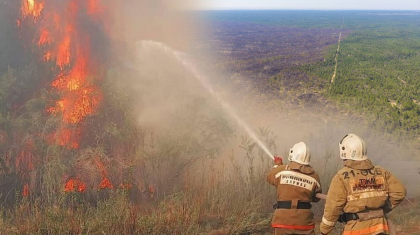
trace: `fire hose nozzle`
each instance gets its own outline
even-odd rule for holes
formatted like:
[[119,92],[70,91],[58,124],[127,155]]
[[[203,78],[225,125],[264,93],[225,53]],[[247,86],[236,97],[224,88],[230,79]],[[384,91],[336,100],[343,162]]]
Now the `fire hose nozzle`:
[[278,156],[274,156],[274,163],[277,164],[282,165],[283,164],[283,160],[282,157]]

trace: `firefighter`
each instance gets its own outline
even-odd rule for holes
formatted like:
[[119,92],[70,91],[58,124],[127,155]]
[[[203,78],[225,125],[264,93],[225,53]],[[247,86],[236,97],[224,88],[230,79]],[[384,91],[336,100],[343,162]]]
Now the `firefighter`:
[[391,232],[385,215],[393,209],[405,198],[406,190],[400,181],[388,171],[383,168],[378,166],[374,166],[367,156],[367,149],[363,140],[355,134],[348,134],[339,142],[340,154],[340,158],[343,159],[344,166],[332,179],[327,198],[323,216],[320,228],[322,234],[329,234],[333,229],[336,221],[345,223],[343,235],[365,235],[388,234]]
[[275,230],[275,235],[292,234],[314,234],[315,223],[313,214],[311,210],[311,202],[317,202],[321,200],[315,197],[316,193],[321,193],[321,187],[318,175],[310,165],[311,154],[309,149],[304,142],[299,142],[290,149],[288,160],[291,162],[287,165],[282,165],[282,161],[280,157],[275,157],[274,166],[267,176],[267,181],[277,188],[277,202],[274,206],[275,211],[272,221],[272,226]]

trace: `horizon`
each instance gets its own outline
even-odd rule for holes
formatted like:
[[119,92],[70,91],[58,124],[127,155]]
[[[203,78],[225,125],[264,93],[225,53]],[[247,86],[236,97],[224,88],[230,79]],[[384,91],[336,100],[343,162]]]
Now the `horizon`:
[[297,0],[292,2],[288,2],[273,0],[261,0],[257,2],[253,0],[199,0],[194,4],[194,8],[201,10],[372,10],[379,11],[383,10],[390,11],[420,11],[420,4],[418,0],[402,0],[398,1],[390,0],[350,0],[343,2],[332,2],[329,0],[320,0],[316,1],[310,0]]
[[405,12],[419,12],[420,14],[420,10],[397,9],[296,9],[266,8],[257,8],[253,9],[243,8],[227,8],[225,9],[191,9],[189,10],[196,11],[385,11],[396,12],[396,11],[400,12],[404,11]]

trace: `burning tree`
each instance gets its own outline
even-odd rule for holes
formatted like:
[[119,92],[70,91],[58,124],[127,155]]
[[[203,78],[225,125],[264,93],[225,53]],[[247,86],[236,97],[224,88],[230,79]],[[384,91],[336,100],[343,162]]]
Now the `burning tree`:
[[38,39],[34,40],[40,48],[43,54],[43,59],[47,62],[53,62],[58,70],[58,74],[51,84],[51,88],[58,93],[59,98],[52,107],[48,108],[48,112],[62,117],[62,129],[55,134],[54,139],[59,145],[66,146],[70,148],[79,148],[79,141],[82,127],[78,124],[82,124],[86,117],[93,115],[98,110],[102,97],[102,93],[94,83],[100,79],[100,70],[99,61],[94,58],[93,52],[91,44],[95,42],[94,35],[89,31],[91,26],[100,24],[100,13],[102,8],[101,4],[98,0],[82,1],[68,1],[58,4],[53,1],[24,0],[22,4],[22,19],[18,21],[19,26],[23,20],[30,21],[37,29]]
[[[104,64],[107,50],[102,48],[98,49],[98,44],[105,47],[107,39],[104,27],[106,9],[101,0],[72,0],[59,2],[50,0],[22,0],[20,9],[21,17],[16,21],[24,40],[32,42],[33,46],[29,46],[35,52],[41,55],[46,67],[50,67],[53,78],[45,80],[50,81],[47,88],[50,94],[45,109],[47,116],[55,117],[54,127],[47,130],[48,134],[42,135],[47,144],[61,146],[70,158],[81,146],[81,140],[90,134],[85,121],[98,113],[103,97],[99,84],[104,74]],[[31,178],[27,173],[40,166],[36,162],[48,160],[45,156],[35,156],[34,152],[41,151],[33,145],[29,139],[16,159],[16,166],[23,182],[28,182],[23,185],[23,196],[28,196],[35,186],[30,184]],[[71,169],[63,186],[67,192],[73,191],[82,192],[86,190],[85,179],[80,178],[80,173],[75,169]],[[112,188],[113,186],[100,156],[91,156],[90,164],[96,166],[101,175],[102,179],[98,187],[103,188]],[[90,145],[85,140],[84,145]]]

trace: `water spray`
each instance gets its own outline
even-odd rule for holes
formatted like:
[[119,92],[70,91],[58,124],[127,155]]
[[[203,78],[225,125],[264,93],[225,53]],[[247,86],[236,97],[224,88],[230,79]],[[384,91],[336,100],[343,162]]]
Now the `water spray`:
[[[199,80],[203,87],[207,89],[212,96],[221,104],[224,109],[248,134],[269,157],[274,160],[274,156],[264,144],[257,136],[241,118],[236,114],[231,106],[221,97],[214,91],[212,87],[204,78],[198,71],[192,63],[190,63],[184,54],[173,49],[162,43],[153,41],[140,41],[141,47],[144,48],[155,47],[161,50],[170,55],[174,56],[178,62],[179,62],[186,68]],[[326,199],[326,195],[319,193],[315,196],[321,199]]]
[[221,97],[214,91],[212,87],[202,75],[198,71],[192,63],[190,63],[185,54],[177,51],[162,43],[153,41],[140,41],[141,48],[147,48],[154,47],[165,52],[167,54],[175,57],[175,59],[185,67],[201,84],[204,88],[208,90],[211,95],[221,104],[223,108],[248,134],[269,157],[274,160],[274,156],[270,152],[268,148],[265,145],[249,127],[234,111],[232,107]]

